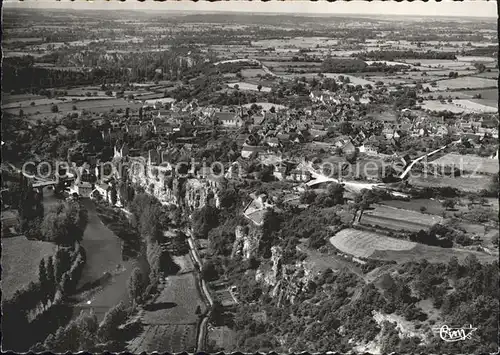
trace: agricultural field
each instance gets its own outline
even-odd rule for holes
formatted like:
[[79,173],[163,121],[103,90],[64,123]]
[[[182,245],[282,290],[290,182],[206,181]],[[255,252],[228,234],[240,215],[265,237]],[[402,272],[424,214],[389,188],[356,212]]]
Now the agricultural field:
[[462,262],[468,255],[475,255],[480,262],[491,262],[497,259],[497,256],[469,250],[453,248],[443,248],[425,245],[389,237],[370,232],[351,229],[344,229],[339,232],[329,240],[332,245],[342,252],[358,257],[382,260],[393,261],[402,263],[424,259],[432,263],[441,263],[455,257]]
[[[52,103],[57,104],[60,113],[66,113],[74,111],[72,106],[76,106],[78,110],[86,110],[95,113],[108,112],[112,109],[116,110],[121,108],[122,109],[129,107],[133,110],[136,110],[143,105],[135,103],[133,104],[124,99],[108,98],[110,99],[93,100],[89,100],[74,102],[62,102],[61,100],[51,99],[44,99],[43,104],[39,105],[23,107],[24,114],[29,115],[44,114],[43,117],[45,117],[52,112]],[[18,106],[15,108],[5,109],[5,111],[18,116],[19,110]],[[44,101],[48,100],[46,104]]]
[[[238,82],[236,83],[228,83],[227,86],[234,89],[235,85],[238,85],[240,90],[257,91],[258,91],[258,85],[244,82]],[[261,90],[259,90],[262,92],[270,92],[272,88],[268,87],[262,86]]]
[[140,336],[132,340],[127,347],[127,350],[135,354],[144,353],[151,353],[155,352],[162,353],[166,352],[173,353],[186,351],[195,353],[196,347],[196,335],[197,331],[196,324],[162,324],[160,325],[146,325]]
[[388,237],[371,232],[357,230],[355,229],[343,229],[334,236],[330,238],[330,243],[336,248],[342,252],[358,257],[364,258],[368,258],[377,250],[410,250],[415,247],[416,243],[404,240]]
[[215,344],[215,349],[223,351],[232,351],[236,350],[237,343],[236,340],[236,332],[225,325],[220,327],[209,327],[208,334],[208,344]]
[[258,76],[259,75],[263,76],[267,74],[266,73],[263,69],[255,69],[251,68],[253,69],[243,69],[242,68],[241,73],[244,78],[254,78]]
[[434,224],[442,222],[442,218],[437,216],[429,215],[414,211],[401,209],[382,205],[376,204],[374,209],[365,211],[363,215],[362,222],[365,216],[370,216],[382,219],[393,220],[401,221],[405,223],[409,223],[422,226],[420,229],[427,228]]
[[26,286],[31,282],[38,282],[38,269],[41,259],[46,259],[55,254],[56,249],[56,245],[52,243],[39,241],[32,241],[27,239],[23,236],[8,238],[2,238],[2,278],[1,282],[2,292],[2,300],[9,299],[16,291],[21,289]]
[[421,96],[427,97],[431,96],[437,98],[440,94],[444,97],[450,96],[453,98],[457,97],[461,99],[468,99],[473,97],[478,94],[480,94],[482,99],[486,99],[494,101],[498,101],[498,88],[494,88],[490,89],[478,89],[474,90],[454,91],[438,91],[430,93],[425,93]]
[[492,69],[490,72],[486,71],[482,73],[475,74],[474,76],[483,78],[498,79],[499,75],[499,73],[498,69]]
[[437,177],[430,175],[426,177],[422,176],[418,177],[414,177],[410,176],[409,180],[410,184],[419,187],[450,187],[455,188],[462,191],[469,192],[478,192],[489,187],[491,180],[491,178],[487,176],[478,176],[472,177],[468,176],[452,177],[441,176]]
[[288,108],[286,106],[272,103],[266,102],[257,102],[255,103],[242,105],[245,107],[249,108],[254,104],[258,106],[261,106],[263,110],[269,111],[273,106],[276,110],[284,109]]
[[[205,306],[204,302],[200,299],[198,294],[195,276],[191,273],[185,273],[176,275],[168,276],[163,289],[160,294],[152,304],[145,310],[142,318],[142,322],[149,325],[174,324],[196,324],[198,317],[195,312],[198,305],[203,312]],[[180,303],[173,303],[172,300],[176,300]]]
[[489,88],[498,87],[498,83],[497,80],[470,76],[468,77],[459,77],[459,78],[436,81],[437,86],[434,87],[429,84],[422,85],[425,87],[423,88],[428,87],[432,91],[457,90],[460,89],[472,89]]
[[464,171],[476,174],[488,174],[492,175],[499,172],[498,160],[470,155],[464,155],[449,153],[431,162],[431,164],[439,167],[446,166],[454,166],[464,170]]
[[342,76],[347,77],[350,79],[350,83],[353,85],[358,85],[358,84],[363,86],[367,84],[373,85],[376,84],[372,81],[366,80],[365,79],[350,75],[345,74],[327,73],[323,73],[325,77],[329,78],[333,78],[337,80],[338,81],[339,76]]
[[491,101],[486,101],[487,105],[482,104],[477,102],[477,99],[466,100],[462,99],[453,99],[453,102],[442,102],[435,100],[425,100],[420,104],[423,109],[436,112],[443,111],[449,111],[455,113],[493,113],[498,111],[497,107],[491,106],[487,106],[491,104]]
[[[421,208],[425,208],[425,213],[441,216],[445,215],[445,218],[453,218],[456,213],[464,212],[465,213],[469,211],[467,204],[471,201],[467,199],[460,199],[459,201],[453,210],[448,210],[442,206],[441,201],[437,199],[432,198],[430,199],[413,199],[409,201],[397,200],[390,200],[379,202],[381,204],[395,208],[410,210],[419,212]],[[498,211],[498,199],[492,198],[487,198],[488,203],[488,207]]]
[[404,62],[410,64],[417,66],[418,65],[423,70],[429,70],[429,68],[442,69],[448,69],[453,70],[466,69],[470,67],[473,67],[472,63],[456,61],[455,60],[437,59],[405,59]]
[[16,94],[12,95],[10,94],[2,93],[2,98],[3,108],[7,104],[15,103],[19,102],[28,101],[30,102],[36,100],[45,98],[45,96],[29,94]]

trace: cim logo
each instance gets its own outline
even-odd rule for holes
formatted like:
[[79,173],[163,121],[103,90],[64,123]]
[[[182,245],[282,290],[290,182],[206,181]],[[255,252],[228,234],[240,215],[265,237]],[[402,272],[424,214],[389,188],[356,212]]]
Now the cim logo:
[[439,333],[441,339],[447,342],[454,342],[471,339],[473,333],[478,329],[473,327],[471,325],[458,328],[451,328],[447,325],[444,325],[439,328],[433,328],[433,331]]

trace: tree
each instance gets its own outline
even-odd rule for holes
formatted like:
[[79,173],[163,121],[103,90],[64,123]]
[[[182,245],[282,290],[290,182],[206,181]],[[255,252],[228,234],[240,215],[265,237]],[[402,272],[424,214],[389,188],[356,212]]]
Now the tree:
[[328,196],[332,198],[334,206],[335,205],[341,205],[344,203],[344,199],[343,194],[345,190],[343,185],[335,183],[330,183],[327,189],[327,192]]
[[202,268],[201,273],[202,278],[206,281],[212,281],[217,279],[219,275],[217,270],[213,262],[209,261],[204,264]]
[[456,204],[456,200],[454,199],[446,199],[442,202],[442,206],[447,210],[452,210],[455,206]]
[[51,107],[51,112],[54,113],[58,113],[59,111],[59,109],[57,105],[55,104],[54,103]]
[[427,209],[425,206],[421,206],[420,208],[420,212],[423,213],[424,213],[428,210]]
[[262,85],[260,84],[258,84],[257,88],[259,92],[261,91],[262,87]]
[[55,278],[55,270],[54,266],[53,257],[51,256],[48,258],[46,270],[47,276],[47,283],[49,291],[50,297],[54,297],[53,296],[55,292],[56,283]]
[[19,111],[19,117],[23,117],[24,116],[24,112],[21,108]]
[[239,90],[239,84],[235,84],[234,87],[235,90]]
[[192,226],[194,235],[203,238],[207,238],[209,231],[214,228],[218,225],[219,214],[217,209],[211,206],[204,206],[204,207],[194,212],[192,218]]
[[128,290],[130,298],[135,302],[140,302],[144,291],[145,290],[146,282],[144,278],[140,269],[136,267],[132,272],[129,278],[128,283]]
[[118,327],[125,322],[128,315],[128,313],[123,302],[121,302],[111,309],[105,314],[102,322],[97,331],[97,335],[100,341],[105,342],[115,339],[119,331]]
[[111,198],[111,201],[112,205],[116,205],[117,201],[117,190],[115,186],[113,186],[112,185],[110,194]]
[[48,278],[45,259],[41,258],[39,265],[39,280],[43,293],[47,298],[48,293]]
[[81,240],[88,221],[88,217],[87,210],[81,206],[78,202],[65,202],[53,207],[45,216],[40,227],[40,231],[44,238],[44,240],[54,242],[59,245],[73,246],[75,241]]

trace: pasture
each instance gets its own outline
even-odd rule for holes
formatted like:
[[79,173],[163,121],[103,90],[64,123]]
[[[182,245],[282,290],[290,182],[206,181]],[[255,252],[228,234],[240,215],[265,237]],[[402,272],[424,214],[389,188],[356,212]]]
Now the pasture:
[[52,243],[39,241],[32,241],[27,239],[23,236],[8,238],[2,238],[2,278],[1,282],[2,292],[2,300],[6,300],[13,296],[16,291],[22,289],[31,282],[38,282],[38,270],[41,259],[46,259],[55,254],[56,249],[56,245]]

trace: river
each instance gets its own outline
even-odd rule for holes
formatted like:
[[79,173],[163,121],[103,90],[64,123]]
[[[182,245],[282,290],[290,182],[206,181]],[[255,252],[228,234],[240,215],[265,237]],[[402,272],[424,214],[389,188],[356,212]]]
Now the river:
[[[88,310],[92,309],[100,322],[106,312],[121,301],[128,303],[129,301],[127,286],[128,279],[134,267],[139,264],[136,260],[122,261],[121,240],[108,228],[104,225],[98,215],[93,201],[86,199],[82,199],[82,203],[88,212],[88,222],[81,244],[86,252],[87,260],[77,287],[77,293],[69,297],[74,310],[73,317],[77,316],[81,310]],[[46,211],[59,201],[54,195],[52,190],[44,189],[43,203]]]

